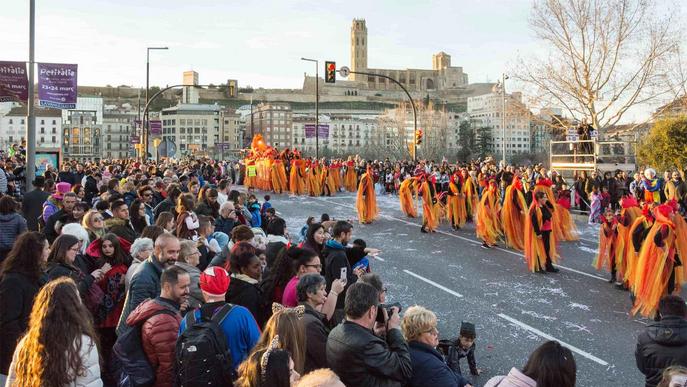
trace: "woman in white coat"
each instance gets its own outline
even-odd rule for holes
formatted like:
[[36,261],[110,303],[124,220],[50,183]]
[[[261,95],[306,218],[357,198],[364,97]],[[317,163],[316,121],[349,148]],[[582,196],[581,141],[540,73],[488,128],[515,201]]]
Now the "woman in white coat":
[[81,301],[75,282],[67,277],[60,277],[46,284],[37,295],[31,312],[29,326],[26,334],[20,341],[15,351],[10,368],[6,386],[37,387],[99,387],[103,385],[100,373],[98,348],[93,338],[97,337],[88,311]]

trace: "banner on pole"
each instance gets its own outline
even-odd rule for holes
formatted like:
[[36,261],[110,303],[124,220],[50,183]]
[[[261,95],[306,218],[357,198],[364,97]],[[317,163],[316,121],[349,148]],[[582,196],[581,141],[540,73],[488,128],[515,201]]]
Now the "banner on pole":
[[25,62],[18,62],[0,61],[0,102],[10,102],[12,101],[27,102],[28,98],[28,80]]
[[161,136],[162,134],[162,121],[158,120],[151,120],[150,122],[149,120],[150,135],[153,136]]
[[308,138],[313,138],[317,135],[315,135],[316,125],[314,124],[306,124],[305,126],[304,124],[305,133],[305,137]]
[[318,135],[316,135],[316,124],[304,124],[305,134],[305,138],[313,138],[317,136],[322,137],[320,138],[325,138],[329,136],[329,124],[320,124],[317,126],[318,130]]
[[75,109],[77,100],[77,64],[66,64],[38,63],[38,88],[39,106],[60,109]]
[[329,135],[329,125],[327,124],[320,124],[318,127],[319,137],[322,138],[327,138]]

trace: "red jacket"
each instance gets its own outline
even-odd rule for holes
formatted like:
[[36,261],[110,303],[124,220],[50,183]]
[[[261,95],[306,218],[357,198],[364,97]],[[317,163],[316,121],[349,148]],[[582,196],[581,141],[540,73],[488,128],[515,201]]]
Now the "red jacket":
[[[150,363],[156,371],[155,387],[169,387],[173,386],[174,375],[175,347],[181,320],[179,313],[179,305],[170,300],[159,298],[152,300],[147,300],[140,304],[127,318],[127,324],[131,326],[144,322],[142,326],[141,333],[143,348]],[[176,312],[175,316],[164,313],[153,316],[154,313],[165,308]]]

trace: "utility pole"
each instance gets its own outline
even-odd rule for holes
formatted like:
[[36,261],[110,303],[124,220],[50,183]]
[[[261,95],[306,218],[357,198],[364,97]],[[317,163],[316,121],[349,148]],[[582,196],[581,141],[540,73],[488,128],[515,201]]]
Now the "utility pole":
[[[144,115],[144,122],[143,135],[141,136],[143,140],[143,155],[142,159],[146,161],[148,153],[149,131],[149,119],[147,111]],[[149,73],[150,67],[149,58],[150,50],[168,50],[168,47],[147,47],[146,66],[146,95],[145,93],[146,101],[146,107],[149,101]]]
[[502,97],[502,144],[503,164],[505,169],[506,163],[506,98],[505,81],[507,77],[504,72],[502,75],[502,83],[501,87]]
[[26,152],[27,156],[25,170],[25,192],[30,192],[33,188],[32,182],[35,176],[36,130],[35,125],[34,95],[35,37],[35,0],[30,0],[30,30],[29,53],[28,95],[27,104],[27,145]]

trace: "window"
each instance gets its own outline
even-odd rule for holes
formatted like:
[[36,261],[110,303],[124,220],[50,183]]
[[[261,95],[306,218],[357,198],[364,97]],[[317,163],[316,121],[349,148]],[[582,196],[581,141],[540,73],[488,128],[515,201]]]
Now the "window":
[[56,143],[56,136],[52,136],[51,141],[52,143]]
[[[13,124],[13,119],[9,119],[9,123],[10,125]],[[10,141],[11,143],[11,140]]]
[[40,128],[40,133],[43,134],[45,133],[45,128],[43,127]]
[[43,136],[42,138],[41,136],[40,141],[41,144],[45,142],[45,140]]
[[56,125],[56,120],[52,120],[52,125]]

